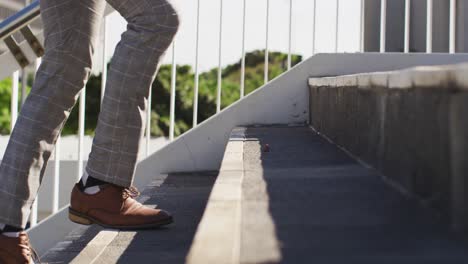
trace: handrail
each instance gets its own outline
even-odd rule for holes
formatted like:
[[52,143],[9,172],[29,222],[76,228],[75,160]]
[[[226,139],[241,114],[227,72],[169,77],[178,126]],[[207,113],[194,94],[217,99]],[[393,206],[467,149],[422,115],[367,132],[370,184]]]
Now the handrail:
[[8,18],[1,22],[0,23],[0,41],[6,38],[15,32],[19,30],[25,26],[29,24],[34,20],[38,18],[40,14],[40,7],[39,0],[37,0],[32,3]]

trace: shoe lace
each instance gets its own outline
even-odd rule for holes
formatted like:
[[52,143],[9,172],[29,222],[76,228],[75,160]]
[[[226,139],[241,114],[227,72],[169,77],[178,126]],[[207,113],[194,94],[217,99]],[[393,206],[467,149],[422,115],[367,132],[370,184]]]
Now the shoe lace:
[[30,241],[28,237],[26,237],[26,242],[27,246],[29,249],[31,256],[32,261],[33,259],[34,264],[40,264],[42,263],[38,254],[32,246],[31,247]]
[[135,198],[139,196],[140,194],[140,193],[136,187],[132,186],[131,187],[123,188],[123,191],[122,196],[124,200],[130,198]]
[[40,264],[42,263],[39,256],[35,250],[30,246],[31,255],[32,259],[34,262],[34,264]]

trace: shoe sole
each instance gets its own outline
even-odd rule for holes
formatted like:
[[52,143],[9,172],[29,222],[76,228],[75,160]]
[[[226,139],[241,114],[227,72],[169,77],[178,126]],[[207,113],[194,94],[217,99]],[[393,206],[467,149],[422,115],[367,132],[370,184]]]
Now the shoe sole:
[[127,226],[109,225],[105,224],[94,218],[81,213],[69,207],[69,220],[75,223],[83,225],[89,225],[96,224],[101,226],[105,228],[125,230],[131,230],[152,229],[157,228],[173,223],[173,218],[171,217],[162,221],[154,223],[142,225],[132,226]]

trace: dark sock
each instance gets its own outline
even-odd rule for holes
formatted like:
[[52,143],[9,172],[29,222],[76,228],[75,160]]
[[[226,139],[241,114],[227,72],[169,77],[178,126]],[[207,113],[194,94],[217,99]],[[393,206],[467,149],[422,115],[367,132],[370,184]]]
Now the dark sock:
[[79,183],[79,188],[82,192],[83,191],[87,188],[91,187],[96,186],[107,184],[107,182],[97,179],[91,176],[88,176],[87,181],[86,179],[86,184],[83,184],[83,180],[81,179]]
[[14,233],[24,231],[24,229],[22,228],[20,228],[8,225],[5,225],[3,229],[0,229],[0,233],[9,233],[13,232]]

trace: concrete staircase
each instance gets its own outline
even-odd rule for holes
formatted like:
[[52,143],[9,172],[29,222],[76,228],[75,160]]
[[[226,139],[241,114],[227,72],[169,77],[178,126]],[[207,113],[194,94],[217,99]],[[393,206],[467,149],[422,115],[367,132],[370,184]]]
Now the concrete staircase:
[[444,220],[433,210],[423,205],[417,198],[400,192],[387,182],[378,171],[361,163],[309,127],[272,126],[241,128],[235,129],[227,146],[220,173],[173,174],[164,179],[155,179],[145,191],[142,198],[148,204],[173,209],[177,220],[173,226],[159,230],[132,232],[104,231],[96,227],[78,229],[45,256],[45,262],[54,263],[291,263],[468,263],[467,245],[455,234],[450,231]]
[[[44,255],[44,261],[52,263],[318,263],[468,263],[468,243],[464,233],[467,223],[467,137],[466,104],[467,70],[465,66],[445,66],[333,77],[317,77],[309,80],[310,107],[309,112],[310,124],[292,125],[252,125],[233,128],[227,142],[219,171],[157,174],[143,192],[142,201],[150,205],[170,209],[175,215],[175,224],[167,228],[134,232],[123,232],[92,227],[79,227]],[[223,113],[228,116],[244,109],[240,106],[269,91],[264,89]],[[193,132],[201,134],[217,122],[233,122],[217,115]],[[179,139],[178,145],[187,142],[190,138]],[[191,148],[190,155],[196,155],[195,148]]]

